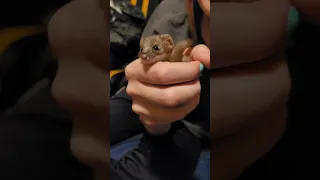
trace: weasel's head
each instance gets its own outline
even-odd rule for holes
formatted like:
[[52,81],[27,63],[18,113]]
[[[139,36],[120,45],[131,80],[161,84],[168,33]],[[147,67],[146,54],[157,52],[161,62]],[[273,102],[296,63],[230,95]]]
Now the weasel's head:
[[140,57],[142,63],[149,64],[151,64],[160,61],[167,61],[170,56],[174,47],[174,42],[172,38],[169,34],[164,34],[162,35],[155,35],[141,38],[140,42],[140,46],[139,59]]

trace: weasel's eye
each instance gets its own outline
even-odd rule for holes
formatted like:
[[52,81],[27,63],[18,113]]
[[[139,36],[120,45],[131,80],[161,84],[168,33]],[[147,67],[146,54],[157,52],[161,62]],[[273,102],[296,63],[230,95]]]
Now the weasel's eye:
[[141,48],[140,51],[141,53],[143,50],[143,48]]
[[159,49],[159,47],[157,46],[153,46],[153,50],[158,51]]

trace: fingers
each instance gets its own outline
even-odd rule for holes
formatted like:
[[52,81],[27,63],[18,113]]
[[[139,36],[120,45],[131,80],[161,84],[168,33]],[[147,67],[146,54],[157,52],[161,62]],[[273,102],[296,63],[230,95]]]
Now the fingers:
[[179,106],[175,108],[168,108],[155,105],[150,103],[146,101],[133,101],[132,105],[132,109],[135,113],[139,115],[142,121],[147,123],[148,124],[166,124],[183,119],[188,113],[185,112],[189,112],[193,111],[198,104],[200,99],[200,96],[196,96],[187,103],[183,105]]
[[210,50],[207,46],[203,45],[199,45],[195,46],[192,50],[190,54],[192,60],[195,61],[200,61],[206,68],[210,68]]
[[128,65],[125,70],[125,73],[128,80],[135,79],[146,83],[153,84],[163,85],[176,84],[191,81],[198,78],[200,71],[200,62],[196,61],[188,62],[189,63],[183,62],[177,62],[173,63],[165,62],[158,62],[154,64],[150,65],[141,65],[140,59],[137,60]]
[[126,90],[128,95],[132,97],[134,98],[132,99],[138,99],[147,100],[157,105],[169,108],[173,108],[187,102],[200,94],[201,89],[200,82],[197,80],[181,84],[178,84],[174,86],[164,86],[154,85],[143,83],[138,82],[140,81],[132,80],[128,85]]

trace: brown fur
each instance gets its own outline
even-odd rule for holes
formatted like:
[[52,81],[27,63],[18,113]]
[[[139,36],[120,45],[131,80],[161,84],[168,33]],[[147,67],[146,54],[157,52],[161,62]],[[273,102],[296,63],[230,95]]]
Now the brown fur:
[[[141,38],[140,43],[140,47],[139,58],[143,58],[143,55],[148,57],[152,59],[160,55],[165,55],[166,53],[166,56],[162,56],[158,61],[179,62],[183,62],[190,61],[189,57],[185,59],[183,54],[186,49],[192,47],[193,43],[192,39],[187,39],[180,42],[175,45],[175,44],[172,37],[168,34],[163,34],[161,35],[154,35],[146,37]],[[157,47],[157,49],[154,48]]]

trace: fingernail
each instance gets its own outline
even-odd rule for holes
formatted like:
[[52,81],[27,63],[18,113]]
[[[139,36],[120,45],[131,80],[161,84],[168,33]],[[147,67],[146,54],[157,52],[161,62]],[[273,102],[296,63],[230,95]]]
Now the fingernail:
[[201,62],[200,67],[200,72],[202,72],[204,68],[204,66]]

